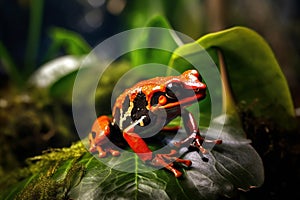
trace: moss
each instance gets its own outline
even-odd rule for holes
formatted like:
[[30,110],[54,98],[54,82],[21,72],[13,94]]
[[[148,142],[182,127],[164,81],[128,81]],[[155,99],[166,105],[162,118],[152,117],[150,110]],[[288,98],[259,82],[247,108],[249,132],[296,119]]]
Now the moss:
[[23,189],[16,197],[16,199],[24,200],[33,199],[42,199],[46,200],[59,199],[57,200],[63,199],[67,199],[68,193],[71,188],[77,185],[80,181],[83,175],[85,170],[84,165],[80,164],[74,164],[68,172],[65,178],[61,180],[56,180],[53,176],[57,169],[57,165],[49,169],[46,173],[42,174],[39,178],[32,182]]
[[33,199],[56,199],[61,199],[59,198],[58,198],[58,194],[57,190],[62,187],[62,184],[57,182],[54,180],[48,177],[42,176],[41,178],[34,182],[28,185],[21,193],[17,195],[16,199],[24,200]]
[[[45,150],[42,155],[27,159],[28,166],[17,170],[4,176],[0,182],[1,190],[13,191],[13,188],[21,187],[16,199],[65,199],[70,189],[79,183],[84,173],[85,169],[84,165],[77,163],[77,160],[87,152],[82,142],[78,142],[67,148]],[[9,195],[10,191],[6,194]]]
[[76,142],[78,143],[74,143],[71,147],[63,148],[55,148],[44,151],[42,155],[37,156],[27,159],[27,164],[28,162],[29,166],[33,164],[34,161],[37,161],[42,162],[43,165],[47,163],[47,162],[60,161],[67,160],[71,158],[77,158],[82,156],[82,154],[86,152],[86,148],[85,148],[83,143],[81,142]]

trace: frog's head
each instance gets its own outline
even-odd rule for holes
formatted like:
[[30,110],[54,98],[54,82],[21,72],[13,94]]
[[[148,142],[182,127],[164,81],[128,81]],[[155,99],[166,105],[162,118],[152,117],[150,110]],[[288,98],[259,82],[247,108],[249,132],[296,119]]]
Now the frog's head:
[[174,76],[170,77],[165,82],[163,93],[158,93],[152,97],[152,104],[158,104],[162,108],[166,109],[175,107],[180,106],[186,106],[191,104],[202,99],[206,97],[206,85],[202,81],[200,74],[195,70],[189,70],[178,76]]

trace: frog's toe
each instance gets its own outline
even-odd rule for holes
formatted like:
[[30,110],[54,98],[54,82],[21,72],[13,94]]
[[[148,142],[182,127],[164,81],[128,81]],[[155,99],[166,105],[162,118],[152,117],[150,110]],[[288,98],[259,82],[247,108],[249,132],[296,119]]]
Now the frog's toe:
[[173,167],[173,163],[168,163],[164,161],[166,160],[161,157],[162,154],[159,154],[161,155],[155,157],[151,162],[152,165],[156,167],[163,167],[170,171],[174,174],[174,176],[178,178],[179,177],[183,174],[178,170]]
[[156,154],[152,161],[151,162],[152,165],[158,167],[163,167],[171,171],[176,176],[174,177],[179,177],[183,174],[182,173],[173,167],[173,163],[181,163],[189,167],[193,164],[192,163],[190,160],[187,160],[181,159],[175,156],[176,152],[175,150],[172,150],[171,153],[167,154]]
[[89,152],[94,153],[97,151],[95,147],[93,146],[92,146],[89,148]]
[[103,151],[102,151],[98,153],[99,158],[103,158],[107,156],[107,153]]
[[106,151],[99,146],[95,147],[97,148],[99,158],[103,158],[106,157],[107,154]]
[[121,153],[117,150],[110,150],[111,155],[115,157],[119,156],[120,154]]

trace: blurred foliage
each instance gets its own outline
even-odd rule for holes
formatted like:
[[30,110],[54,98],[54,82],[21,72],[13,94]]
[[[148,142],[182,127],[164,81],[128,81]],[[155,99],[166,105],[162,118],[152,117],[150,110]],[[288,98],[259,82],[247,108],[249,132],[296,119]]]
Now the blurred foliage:
[[[175,50],[178,46],[174,37],[175,37],[175,33],[172,38],[171,30],[170,29],[170,33],[165,32],[165,34],[161,34],[159,38],[155,38],[156,30],[144,30],[144,36],[139,38],[135,39],[135,41],[131,43],[133,49],[140,47],[147,46],[155,46],[163,48],[158,48],[148,49],[150,48],[136,50],[130,53],[130,60],[133,66],[137,66],[149,63],[157,63],[167,65],[170,58],[172,54],[171,50]],[[158,16],[154,16],[151,20],[147,22],[145,27],[159,27],[168,29],[172,28],[165,18]],[[162,50],[163,49],[170,49],[170,52]],[[154,38],[156,39],[151,40],[150,38]]]
[[0,99],[1,105],[0,110],[1,132],[0,141],[3,145],[0,150],[1,161],[0,165],[3,170],[8,171],[13,170],[18,167],[24,165],[24,160],[28,157],[41,153],[42,150],[49,148],[49,146],[56,147],[62,147],[71,144],[71,141],[77,140],[77,136],[70,131],[74,129],[72,122],[66,115],[67,113],[63,110],[63,106],[57,102],[55,104],[43,90],[35,90],[33,91],[20,94],[16,94],[10,91],[9,92],[11,96],[0,94]]
[[121,77],[132,68],[132,66],[129,62],[125,61],[121,61],[123,62],[118,62],[111,65],[107,68],[101,77],[95,94],[95,103],[96,113],[98,113],[102,115],[111,115],[112,110],[111,107],[112,103],[111,101],[112,93],[120,77]]
[[50,46],[46,54],[46,60],[48,60],[58,57],[57,53],[59,53],[61,49],[63,49],[65,54],[72,55],[82,55],[87,54],[91,51],[91,47],[90,46],[82,37],[82,36],[77,33],[61,28],[56,28],[58,27],[50,29],[50,37],[53,41]]
[[273,1],[249,0],[245,1],[231,0],[227,1],[217,0],[208,0],[202,1],[196,0],[192,0],[187,3],[183,0],[178,0],[174,1],[170,0],[163,1],[155,0],[156,1],[148,0],[142,1],[135,0],[128,1],[123,13],[120,15],[124,16],[128,26],[132,28],[140,27],[144,25],[145,21],[157,15],[162,15],[167,18],[172,27],[176,30],[186,34],[195,39],[202,35],[212,32],[218,31],[238,25],[245,26],[255,30],[266,39],[272,48],[275,55],[287,79],[292,95],[294,104],[298,107],[300,104],[300,97],[299,93],[300,83],[299,78],[300,64],[299,54],[300,46],[299,38],[300,33],[299,28],[300,19],[299,10],[300,6],[298,0],[283,0]]
[[[8,81],[3,81],[0,93],[0,112],[1,122],[0,127],[1,131],[0,142],[3,146],[0,150],[0,157],[2,158],[0,164],[0,172],[9,171],[24,165],[24,160],[28,157],[41,153],[41,151],[51,147],[63,147],[78,139],[77,135],[73,133],[75,129],[71,117],[71,102],[61,98],[61,94],[58,95],[55,88],[55,83],[61,78],[78,69],[80,65],[81,60],[77,59],[72,62],[65,62],[61,60],[52,65],[46,64],[39,69],[42,73],[38,71],[34,72],[41,54],[39,51],[41,22],[43,6],[43,1],[32,1],[30,10],[31,12],[27,49],[24,55],[23,63],[24,67],[17,65],[13,57],[2,41],[0,41],[0,62],[3,69],[8,76]],[[50,31],[51,44],[47,51],[45,60],[52,59],[50,63],[54,63],[53,59],[62,54],[68,54],[78,56],[86,54],[90,52],[91,48],[83,38],[79,34],[60,28],[52,28]],[[62,83],[59,88],[69,91],[68,99],[71,99],[71,88],[65,88]],[[48,85],[40,85],[39,80],[48,83]]]
[[[15,58],[15,67],[23,70],[29,66],[24,66],[24,55],[31,55],[26,50],[28,45],[24,43],[29,37],[34,38],[33,36],[29,36],[28,24],[36,24],[35,29],[42,28],[34,34],[39,33],[41,41],[35,43],[38,52],[35,69],[46,60],[50,59],[45,52],[51,45],[51,37],[48,32],[54,27],[64,27],[68,30],[72,30],[80,33],[93,47],[104,39],[114,34],[126,29],[140,27],[147,21],[153,17],[159,15],[166,17],[173,28],[190,36],[195,39],[201,35],[237,25],[241,25],[249,27],[255,30],[263,36],[270,44],[288,81],[291,90],[295,105],[298,106],[300,98],[298,92],[300,83],[298,75],[299,67],[299,30],[297,25],[300,21],[299,12],[299,2],[296,0],[279,0],[274,2],[255,0],[240,1],[234,0],[230,0],[225,3],[221,0],[204,1],[196,0],[190,0],[188,4],[183,0],[167,0],[163,1],[155,0],[145,0],[142,2],[135,0],[128,1],[124,0],[114,0],[92,1],[83,0],[72,2],[68,1],[50,0],[44,0],[38,5],[31,9],[31,1],[1,1],[0,6],[1,14],[0,23],[3,30],[0,34],[0,41],[7,47],[11,57]],[[37,13],[33,19],[37,22],[28,22],[28,15],[34,16],[31,12]],[[38,24],[38,13],[43,19],[41,28]],[[17,13],[14,15],[10,15],[11,12]],[[36,11],[39,9],[44,11]],[[24,76],[23,72],[20,76]]]

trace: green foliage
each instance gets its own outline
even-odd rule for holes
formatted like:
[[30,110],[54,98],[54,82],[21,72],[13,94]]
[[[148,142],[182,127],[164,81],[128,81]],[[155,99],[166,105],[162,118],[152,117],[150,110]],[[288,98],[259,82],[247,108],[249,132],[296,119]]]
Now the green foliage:
[[44,174],[42,174],[36,179],[31,179],[27,181],[24,190],[16,196],[16,199],[25,199],[23,200],[32,199],[65,199],[68,193],[71,188],[76,186],[80,181],[84,173],[84,166],[80,164],[73,162],[67,162],[57,169],[51,166],[48,172]]
[[[266,116],[281,127],[285,128],[289,128],[289,121],[295,116],[293,104],[286,80],[281,70],[271,49],[261,36],[252,30],[242,27],[235,27],[230,29],[206,35],[202,37],[194,43],[187,44],[176,49],[170,62],[170,66],[183,71],[191,66],[176,55],[181,55],[185,57],[201,57],[202,52],[199,52],[195,46],[200,45],[210,54],[216,64],[220,67],[220,59],[217,52],[220,51],[224,59],[227,77],[229,80],[228,86],[231,90],[233,100],[236,105],[242,103],[246,106],[250,107],[256,117]],[[273,112],[275,107],[278,112]],[[187,66],[184,68],[181,66]]]
[[25,70],[26,76],[29,76],[33,71],[36,66],[39,46],[41,29],[42,23],[42,16],[43,10],[44,0],[32,0],[30,3],[30,13],[29,26],[28,33],[27,48],[25,54],[25,60],[26,72]]
[[[35,86],[48,89],[50,97],[54,99],[59,100],[66,103],[70,105],[72,100],[72,91],[74,82],[78,71],[81,65],[84,58],[82,55],[85,55],[91,52],[91,47],[87,43],[80,35],[74,32],[61,28],[51,28],[50,35],[52,42],[46,54],[46,60],[53,59],[48,62],[42,65],[36,72],[31,75],[30,79],[30,83]],[[57,57],[61,50],[65,52],[68,56]]]
[[[34,49],[38,48],[38,46],[34,45],[29,48],[30,52],[33,51],[33,53],[28,55],[27,62],[25,58],[25,73],[19,68],[15,65],[14,61],[7,50],[2,42],[0,40],[0,51],[1,55],[0,60],[4,67],[4,69],[11,79],[14,84],[19,87],[24,88],[27,84],[28,79],[39,79],[46,78],[38,76],[47,76],[45,82],[49,81],[49,84],[45,86],[50,86],[63,76],[69,76],[70,70],[70,63],[63,59],[57,58],[62,52],[65,54],[70,55],[68,59],[72,59],[71,64],[76,66],[71,66],[73,71],[77,69],[81,62],[80,56],[87,54],[91,51],[90,45],[78,34],[74,32],[61,28],[56,27],[50,30],[50,37],[52,40],[52,42],[48,49],[44,60],[50,60],[49,62],[39,67],[34,74],[36,60],[37,55],[33,55],[35,51]],[[37,82],[30,82],[35,84],[35,86],[41,87]],[[48,75],[49,70],[56,73]],[[37,37],[33,40],[36,42]],[[41,71],[45,71],[41,75]]]
[[[124,61],[122,62],[117,62],[110,65],[105,71],[101,77],[99,81],[97,89],[96,88],[95,100],[93,99],[95,101],[96,113],[111,115],[111,100],[113,89],[115,89],[115,86],[121,77],[128,71],[132,68],[132,67],[129,62]],[[124,92],[122,91],[117,91],[120,92]]]
[[158,37],[156,37],[156,33],[155,29],[145,29],[145,32],[142,37],[134,38],[132,44],[133,48],[154,46],[163,48],[159,49],[160,48],[153,49],[149,48],[141,49],[136,50],[130,53],[131,62],[133,66],[136,66],[144,64],[153,63],[157,63],[167,65],[171,57],[172,52],[168,52],[160,49],[168,49],[175,50],[178,46],[174,37],[176,35],[172,33],[171,27],[168,22],[164,18],[160,16],[156,16],[151,20],[147,23],[146,27],[157,27],[169,29],[170,32],[167,31]]
[[50,30],[50,37],[52,40],[52,42],[46,54],[46,60],[51,59],[52,59],[57,56],[57,55],[62,49],[66,54],[75,56],[78,55],[82,55],[87,54],[91,51],[91,47],[90,46],[79,34],[72,31],[61,28],[55,27]]

